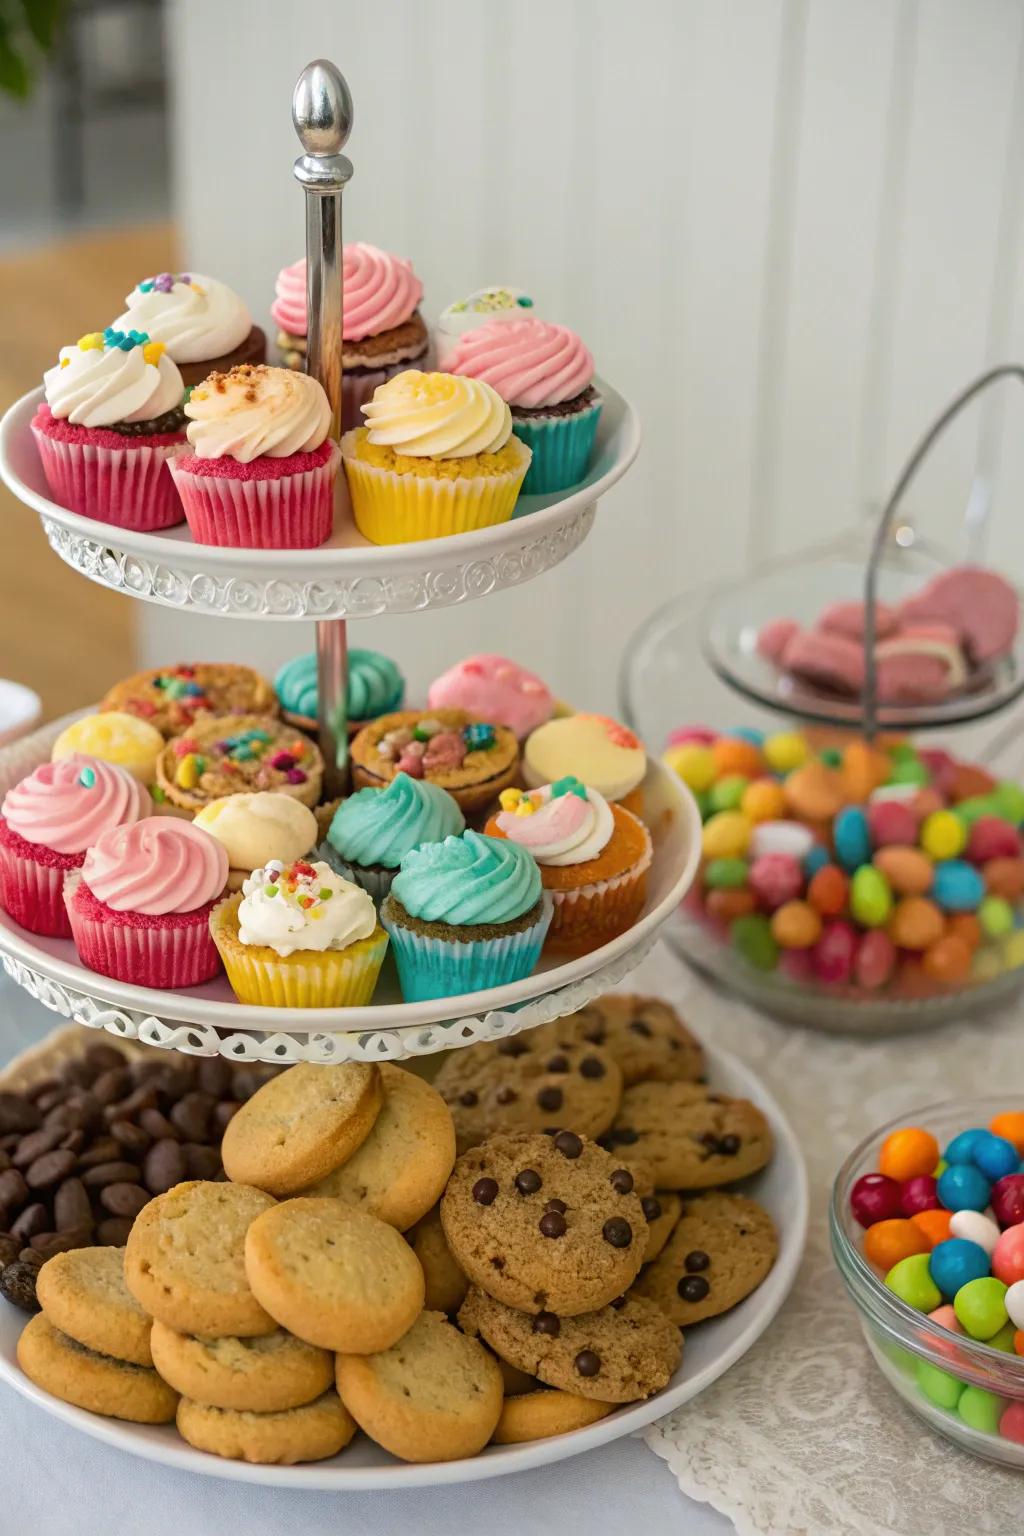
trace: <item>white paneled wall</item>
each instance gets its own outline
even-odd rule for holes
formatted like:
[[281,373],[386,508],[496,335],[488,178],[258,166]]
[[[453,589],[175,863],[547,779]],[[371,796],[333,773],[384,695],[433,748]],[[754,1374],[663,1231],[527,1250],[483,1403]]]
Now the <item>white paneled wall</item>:
[[[289,171],[298,148],[289,119],[291,85],[305,61],[326,54],[345,71],[357,104],[345,232],[412,256],[425,284],[428,319],[460,293],[489,282],[514,282],[534,293],[540,313],[578,327],[604,373],[635,400],[646,439],[637,468],[604,504],[589,544],[568,564],[529,587],[445,613],[353,625],[353,640],[394,652],[418,686],[455,657],[486,644],[535,665],[575,702],[610,705],[621,642],[653,606],[700,579],[736,574],[761,557],[797,549],[876,507],[924,423],[960,385],[989,362],[1024,356],[1024,7],[1016,0],[515,0],[170,0],[177,190],[187,264],[235,283],[264,321],[278,267],[302,254],[302,196]],[[999,474],[988,553],[1024,581],[1024,399],[1008,393],[967,417],[914,488],[910,509],[938,536],[954,541],[974,473]],[[191,622],[149,607],[144,616],[146,654],[158,661],[185,654],[252,656],[266,665],[311,642],[311,629]]]

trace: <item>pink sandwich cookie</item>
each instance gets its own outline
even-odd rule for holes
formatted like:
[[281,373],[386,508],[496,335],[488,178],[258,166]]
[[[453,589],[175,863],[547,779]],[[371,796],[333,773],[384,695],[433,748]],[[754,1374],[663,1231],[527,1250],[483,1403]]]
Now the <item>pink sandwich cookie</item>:
[[81,869],[67,876],[64,896],[73,938],[83,963],[96,972],[142,986],[178,989],[197,985],[215,976],[221,964],[209,930],[209,916],[224,892],[228,876],[228,855],[223,845],[201,828],[182,820],[152,817],[105,832],[90,848]]
[[0,809],[0,906],[25,929],[46,937],[69,937],[71,932],[63,899],[64,876],[81,868],[90,846],[106,832],[123,824],[136,822],[151,813],[152,803],[144,787],[122,768],[80,753],[41,765],[8,792]]
[[58,363],[44,374],[45,402],[40,405],[31,425],[50,492],[56,502],[76,513],[122,528],[148,533],[182,522],[182,507],[167,469],[167,460],[184,439],[184,385],[181,374],[161,343],[152,341],[145,332],[108,329],[82,336],[76,345],[62,348]]
[[487,653],[469,657],[451,667],[431,684],[428,693],[428,707],[432,709],[456,708],[493,723],[508,726],[520,741],[553,717],[556,707],[554,697],[541,679],[516,663],[499,655]]
[[328,436],[331,420],[330,404],[320,383],[306,375],[264,365],[242,365],[225,374],[213,373],[194,389],[184,410],[189,419],[187,448],[180,449],[169,465],[194,539],[201,544],[260,549],[314,548],[328,540],[333,527],[333,483],[341,462],[338,447]]
[[976,666],[1005,654],[1013,645],[1019,626],[1019,599],[1015,588],[997,573],[980,567],[964,565],[935,576],[919,593],[901,603],[898,615],[901,628],[922,623],[946,623],[956,632],[969,659]]

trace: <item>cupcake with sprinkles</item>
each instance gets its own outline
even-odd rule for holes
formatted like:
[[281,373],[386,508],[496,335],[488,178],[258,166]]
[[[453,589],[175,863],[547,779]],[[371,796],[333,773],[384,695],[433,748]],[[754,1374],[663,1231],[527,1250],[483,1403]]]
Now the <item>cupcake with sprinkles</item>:
[[201,274],[166,272],[141,280],[126,298],[126,310],[112,325],[120,331],[144,330],[152,340],[161,343],[179,368],[186,388],[190,389],[213,371],[225,372],[236,365],[262,363],[266,360],[266,339],[263,330],[253,324],[248,308],[238,294],[218,280]]
[[229,715],[215,718],[200,718],[185,732],[169,741],[157,762],[157,782],[153,792],[155,799],[168,802],[172,807],[195,814],[214,801],[230,795],[263,791],[284,793],[312,809],[320,799],[323,776],[323,760],[318,747],[306,737],[281,722],[258,715]]
[[[348,673],[347,682],[346,716],[349,735],[354,734],[365,724],[383,714],[402,709],[405,692],[405,679],[394,661],[377,651],[352,647],[347,652]],[[300,729],[315,731],[318,726],[318,675],[316,653],[306,653],[285,663],[276,674],[274,685],[284,719]]]
[[439,842],[450,836],[458,836],[465,829],[465,820],[457,803],[448,792],[425,780],[417,780],[401,772],[385,788],[363,788],[343,801],[335,813],[320,852],[323,858],[345,876],[362,886],[379,903],[385,898],[405,854],[427,842]]
[[[388,378],[426,357],[428,349],[428,331],[418,309],[424,288],[409,262],[367,243],[352,243],[343,248],[344,289],[343,328],[342,430],[358,427],[361,407]],[[279,327],[277,345],[285,367],[305,370],[307,347],[306,263],[303,259],[281,270],[277,277],[271,315]]]
[[146,532],[173,526],[184,519],[181,504],[168,470],[168,459],[184,440],[184,386],[180,372],[162,344],[142,331],[111,328],[83,335],[75,345],[61,348],[58,363],[44,374],[44,397],[30,425],[52,498],[71,511],[122,528]]
[[210,916],[210,931],[221,955],[230,984],[240,1002],[256,1006],[335,1008],[364,1006],[371,1000],[388,943],[371,897],[358,886],[342,878],[325,863],[300,860],[287,865],[275,860],[253,871],[238,894],[223,901]]
[[476,290],[465,298],[455,301],[442,311],[435,329],[435,343],[438,366],[447,372],[449,360],[464,334],[493,322],[502,323],[535,315],[534,300],[521,289],[499,285]]

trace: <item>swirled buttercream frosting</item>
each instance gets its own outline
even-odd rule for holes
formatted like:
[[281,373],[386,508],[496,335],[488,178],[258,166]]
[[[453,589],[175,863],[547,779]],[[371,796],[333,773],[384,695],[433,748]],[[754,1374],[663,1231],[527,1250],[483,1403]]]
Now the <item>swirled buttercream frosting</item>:
[[380,865],[390,869],[397,868],[410,850],[428,842],[440,842],[463,831],[466,822],[457,803],[447,791],[425,780],[416,780],[400,772],[385,788],[365,788],[347,798],[335,814],[327,835],[328,841],[343,858],[360,865]]
[[[402,325],[413,316],[422,298],[422,284],[414,272],[411,263],[368,243],[354,243],[345,245],[343,255],[344,285],[343,340],[356,342]],[[306,263],[303,259],[281,270],[275,282],[275,299],[271,307],[271,315],[284,332],[302,337],[307,334]]]
[[184,411],[190,420],[186,433],[196,457],[210,459],[229,457],[245,464],[262,455],[278,458],[315,450],[327,439],[332,414],[326,394],[318,381],[301,372],[259,364],[238,366],[225,374],[213,373],[194,389]]
[[298,861],[290,865],[274,860],[253,872],[243,885],[243,898],[238,908],[239,938],[243,944],[268,947],[284,958],[300,950],[341,950],[373,934],[377,924],[374,902],[364,890],[341,877],[324,862]]
[[450,372],[487,381],[510,406],[532,409],[557,405],[580,395],[592,383],[594,368],[592,355],[577,334],[565,326],[531,318],[490,324],[464,333],[446,363]]
[[228,873],[228,856],[220,843],[192,823],[174,818],[152,817],[108,831],[88,850],[81,877],[96,898],[114,911],[156,916],[194,912],[217,898],[223,891]]
[[441,373],[426,373],[409,368],[378,387],[371,401],[361,407],[367,422],[369,442],[412,457],[455,458],[497,452],[511,436],[511,414],[508,406],[487,382]]
[[29,843],[42,845],[62,854],[82,854],[104,834],[123,823],[136,823],[153,809],[150,796],[140,783],[122,768],[83,754],[75,754],[40,766],[7,793],[0,810],[10,829]]
[[178,369],[161,344],[140,332],[125,333],[109,327],[105,332],[90,333],[60,351],[58,364],[44,373],[44,393],[52,416],[88,428],[111,427],[121,422],[152,421],[181,406],[185,388]]
[[126,310],[113,324],[121,330],[144,330],[152,340],[163,343],[170,357],[179,362],[190,363],[223,357],[241,346],[252,329],[251,315],[243,300],[224,283],[205,275],[164,273],[142,280],[126,298]]
[[540,899],[542,888],[539,870],[532,856],[514,843],[467,830],[461,837],[450,836],[440,843],[428,843],[405,854],[391,891],[410,916],[425,922],[440,922],[456,925],[508,923],[523,915]]

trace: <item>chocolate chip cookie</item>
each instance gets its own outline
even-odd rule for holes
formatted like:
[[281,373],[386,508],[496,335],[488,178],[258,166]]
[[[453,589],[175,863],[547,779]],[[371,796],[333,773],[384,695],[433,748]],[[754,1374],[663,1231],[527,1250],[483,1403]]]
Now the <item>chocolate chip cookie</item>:
[[450,1054],[433,1081],[449,1105],[455,1124],[460,1153],[498,1132],[568,1129],[595,1139],[612,1125],[622,1094],[622,1075],[610,1055],[603,1049],[567,1035],[564,1044],[548,1025],[534,1031],[525,1031],[498,1042],[471,1046]]
[[626,1086],[643,1081],[701,1081],[705,1071],[703,1047],[686,1027],[673,1007],[665,1000],[634,994],[606,994],[589,1004],[565,1022],[574,1026],[580,1038],[604,1047],[619,1064]]
[[441,1222],[439,1205],[435,1207],[404,1235],[420,1263],[424,1275],[425,1287],[424,1307],[428,1310],[454,1315],[464,1299],[469,1283],[449,1248]]
[[683,1349],[679,1331],[653,1302],[633,1297],[620,1297],[611,1305],[571,1318],[547,1309],[532,1317],[502,1304],[477,1287],[472,1287],[459,1313],[459,1325],[470,1334],[480,1336],[505,1359],[550,1386],[591,1399],[619,1403],[640,1400],[665,1387],[679,1363]]
[[681,1215],[683,1204],[680,1195],[673,1191],[661,1190],[647,1196],[641,1196],[642,1204],[649,1228],[649,1236],[644,1258],[645,1264],[652,1262],[664,1248]]
[[652,1300],[672,1323],[685,1327],[724,1312],[739,1303],[759,1285],[771,1269],[778,1252],[778,1242],[773,1220],[763,1208],[743,1196],[721,1190],[686,1198],[684,1212],[660,1256],[641,1273],[630,1294]]
[[469,1278],[498,1300],[531,1314],[551,1309],[567,1317],[599,1308],[624,1292],[641,1266],[649,1232],[631,1172],[606,1151],[567,1129],[550,1137],[541,1134],[503,1133],[463,1155],[456,1164],[440,1207],[444,1232],[454,1256]]
[[643,1082],[626,1090],[613,1126],[600,1142],[618,1156],[635,1159],[651,1172],[658,1189],[693,1190],[728,1184],[752,1174],[769,1162],[773,1147],[771,1130],[762,1112],[751,1102],[716,1093],[701,1085],[684,1082]]

